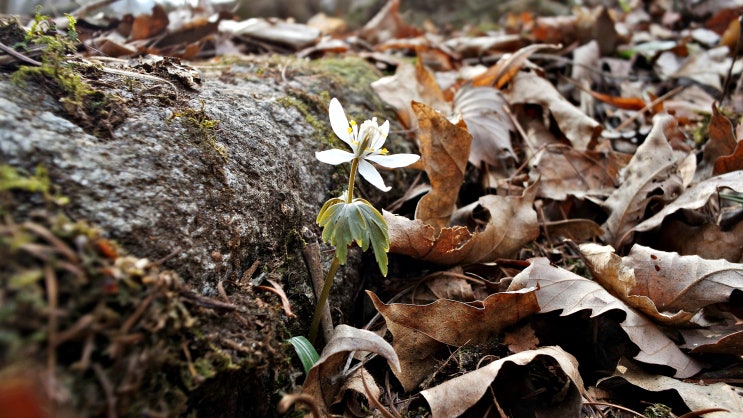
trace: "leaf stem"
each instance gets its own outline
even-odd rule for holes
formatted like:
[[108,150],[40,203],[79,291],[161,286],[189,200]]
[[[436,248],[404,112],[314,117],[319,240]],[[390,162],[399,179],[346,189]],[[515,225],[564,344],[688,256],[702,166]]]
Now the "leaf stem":
[[311,325],[308,339],[313,345],[316,338],[323,309],[328,299],[333,280],[339,266],[340,262],[337,256],[334,256],[331,266],[326,276],[322,291],[318,298]]

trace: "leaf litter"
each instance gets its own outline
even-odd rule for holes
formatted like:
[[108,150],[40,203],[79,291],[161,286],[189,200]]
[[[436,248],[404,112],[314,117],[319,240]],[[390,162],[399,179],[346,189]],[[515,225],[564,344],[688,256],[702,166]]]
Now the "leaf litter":
[[[81,11],[79,36],[89,55],[127,58],[150,54],[200,61],[268,52],[317,59],[338,54],[362,56],[379,69],[379,80],[372,84],[379,97],[395,110],[411,146],[419,148],[423,161],[410,169],[420,171],[422,183],[412,187],[398,213],[383,211],[390,235],[391,276],[366,293],[383,320],[367,324],[375,333],[340,324],[297,394],[285,396],[282,406],[308,404],[313,413],[396,416],[622,416],[628,408],[641,413],[647,404],[666,403],[676,416],[696,412],[716,417],[743,415],[741,397],[743,229],[743,150],[741,128],[743,96],[736,84],[743,66],[735,54],[739,11],[721,0],[673,7],[665,2],[626,2],[621,9],[581,6],[560,16],[505,13],[493,30],[419,27],[406,22],[399,0],[392,0],[359,30],[335,16],[306,25],[289,19],[243,18],[207,6],[184,15],[157,5],[150,14],[102,19],[90,9]],[[39,51],[20,49],[0,56],[0,65],[11,67],[33,61]],[[91,58],[111,74],[133,72],[135,64]],[[40,277],[17,274],[13,286],[28,282],[36,286]],[[615,346],[601,346],[607,335],[615,339]],[[415,293],[423,281],[427,296]],[[603,367],[592,370],[601,355]]]

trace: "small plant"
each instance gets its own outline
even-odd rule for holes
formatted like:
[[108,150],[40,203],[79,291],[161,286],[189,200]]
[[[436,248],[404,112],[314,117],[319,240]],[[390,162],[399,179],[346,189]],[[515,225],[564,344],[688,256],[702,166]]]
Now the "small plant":
[[332,198],[323,205],[317,216],[316,222],[323,228],[322,240],[335,246],[335,254],[317,302],[310,330],[309,341],[314,342],[318,329],[322,310],[327,302],[333,280],[339,266],[346,263],[348,247],[355,243],[365,251],[371,246],[382,274],[386,276],[387,272],[389,241],[387,225],[381,213],[365,199],[353,197],[355,180],[357,172],[366,180],[384,192],[391,189],[385,185],[381,176],[371,162],[390,168],[398,168],[407,166],[417,161],[421,157],[413,154],[402,154],[390,155],[383,146],[389,133],[389,120],[379,126],[375,117],[358,126],[354,120],[349,121],[339,101],[334,97],[329,104],[329,116],[332,129],[337,136],[351,148],[351,152],[338,149],[331,149],[316,153],[316,158],[322,162],[335,165],[351,162],[348,189],[341,196]]

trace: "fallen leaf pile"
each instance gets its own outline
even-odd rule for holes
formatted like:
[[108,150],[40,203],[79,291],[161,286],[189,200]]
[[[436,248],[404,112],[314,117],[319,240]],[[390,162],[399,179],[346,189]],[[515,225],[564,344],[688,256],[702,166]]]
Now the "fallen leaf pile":
[[565,417],[629,416],[628,409],[640,414],[655,403],[668,406],[676,416],[743,417],[743,155],[743,95],[739,88],[743,67],[734,52],[740,46],[740,2],[621,2],[623,8],[579,7],[563,16],[505,13],[494,30],[437,30],[428,24],[425,30],[405,22],[397,0],[392,0],[366,26],[356,30],[326,19],[312,25],[277,19],[236,20],[228,14],[196,9],[188,20],[157,6],[150,15],[102,20],[81,16],[83,45],[91,51],[116,57],[156,54],[192,59],[267,52],[290,54],[313,59],[342,54],[362,56],[381,70],[373,90],[395,111],[405,136],[421,153],[421,183],[404,196],[406,212],[383,211],[390,235],[391,273],[384,285],[366,293],[382,319],[367,325],[373,332],[340,325],[298,393],[284,397],[281,408],[306,406],[320,416]]

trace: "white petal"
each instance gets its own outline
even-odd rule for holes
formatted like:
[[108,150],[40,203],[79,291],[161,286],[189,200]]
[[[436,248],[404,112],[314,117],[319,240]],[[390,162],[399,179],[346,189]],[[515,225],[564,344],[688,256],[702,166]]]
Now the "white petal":
[[331,149],[315,153],[316,158],[320,161],[329,164],[335,165],[343,163],[350,162],[356,156],[349,152],[337,149]]
[[403,154],[381,155],[370,155],[365,158],[374,162],[382,166],[389,168],[396,168],[405,167],[414,163],[420,159],[420,156],[415,154]]
[[392,188],[385,185],[383,180],[377,169],[368,162],[363,159],[359,161],[358,170],[359,174],[366,180],[373,185],[379,189],[383,191],[388,191]]
[[333,98],[330,103],[329,108],[329,117],[332,129],[337,136],[351,147],[351,136],[348,130],[350,125],[342,106],[336,98]]
[[[389,133],[390,124],[388,120],[386,120],[380,127],[381,132],[382,131],[383,137],[386,141],[386,139]],[[384,142],[383,140],[381,145],[380,143],[380,147]]]

